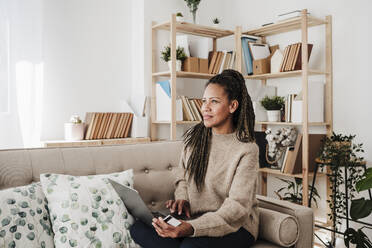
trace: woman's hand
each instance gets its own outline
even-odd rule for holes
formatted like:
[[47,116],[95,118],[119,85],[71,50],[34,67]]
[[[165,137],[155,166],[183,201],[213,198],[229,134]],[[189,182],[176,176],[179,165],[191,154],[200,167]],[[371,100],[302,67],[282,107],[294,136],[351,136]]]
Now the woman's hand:
[[166,208],[170,209],[171,214],[172,213],[177,212],[178,215],[180,215],[183,213],[185,214],[187,218],[189,218],[191,217],[190,210],[190,205],[188,201],[184,200],[168,200],[166,203]]
[[192,225],[184,221],[180,220],[178,220],[182,223],[176,227],[173,226],[168,224],[160,217],[158,218],[154,218],[152,224],[154,227],[159,236],[166,238],[166,237],[175,238],[191,236],[194,232]]

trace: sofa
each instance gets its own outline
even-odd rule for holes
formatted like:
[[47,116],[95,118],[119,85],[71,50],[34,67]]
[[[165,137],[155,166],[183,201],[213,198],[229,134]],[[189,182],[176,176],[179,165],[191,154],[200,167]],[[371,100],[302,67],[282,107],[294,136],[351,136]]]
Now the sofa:
[[[0,150],[0,190],[32,183],[40,180],[40,173],[54,173],[78,176],[104,174],[123,171],[132,168],[134,175],[134,188],[138,191],[149,208],[154,211],[160,211],[164,210],[165,201],[172,198],[174,190],[173,179],[173,170],[178,164],[182,146],[181,141],[167,141],[141,144],[95,147],[47,148]],[[257,195],[260,211],[260,225],[259,238],[253,247],[258,248],[290,247],[303,248],[313,247],[313,240],[314,222],[313,211],[309,208],[284,201]],[[288,245],[282,245],[282,241],[290,238]],[[0,205],[5,203],[1,200]],[[288,227],[292,224],[292,229]]]

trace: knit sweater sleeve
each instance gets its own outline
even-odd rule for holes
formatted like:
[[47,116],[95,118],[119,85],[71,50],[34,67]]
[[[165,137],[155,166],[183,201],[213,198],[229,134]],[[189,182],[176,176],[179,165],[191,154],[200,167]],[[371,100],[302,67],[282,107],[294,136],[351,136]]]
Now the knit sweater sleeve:
[[256,186],[258,175],[258,149],[256,145],[251,146],[250,150],[243,154],[237,166],[235,174],[227,197],[219,209],[213,212],[208,212],[193,220],[187,221],[194,227],[194,232],[193,237],[204,236],[216,237],[223,236],[236,231],[243,225],[244,221],[251,213],[254,202],[256,191]]
[[185,170],[187,165],[186,162],[186,150],[187,149],[183,148],[180,159],[179,164],[175,171],[175,193],[174,193],[176,201],[177,200],[185,200],[189,201],[188,197],[187,188],[187,184],[184,174],[185,176]]

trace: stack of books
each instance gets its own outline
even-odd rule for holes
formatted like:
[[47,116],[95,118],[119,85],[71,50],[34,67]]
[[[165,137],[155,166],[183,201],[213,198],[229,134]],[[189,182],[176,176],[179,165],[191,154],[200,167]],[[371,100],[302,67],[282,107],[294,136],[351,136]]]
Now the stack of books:
[[246,71],[248,75],[252,75],[253,73],[253,58],[252,53],[249,47],[249,43],[259,43],[263,40],[259,37],[248,35],[242,35],[241,39],[243,54],[243,59]]
[[87,112],[86,115],[85,122],[87,126],[86,129],[85,138],[86,140],[101,139],[105,139],[124,138],[128,137],[129,131],[132,123],[133,117],[133,113],[111,113],[91,112]]
[[[301,70],[302,68],[302,43],[296,43],[290,45],[285,48],[284,53],[283,59],[280,68],[280,72],[284,72],[297,70]],[[309,60],[312,49],[313,45],[312,44],[308,44],[308,58]]]
[[185,96],[180,96],[181,100],[182,100],[183,120],[188,121],[203,121],[201,109],[202,105],[202,100],[200,99],[194,99],[188,98]]
[[288,94],[286,98],[285,99],[285,122],[292,122],[293,117],[292,119],[294,113],[293,112],[293,104],[295,99],[297,95],[298,94]]
[[211,74],[217,74],[222,72],[223,70],[228,69],[234,69],[234,65],[235,61],[236,53],[235,51],[211,51],[210,53],[209,51],[209,55],[208,62],[209,60],[208,67],[208,73]]

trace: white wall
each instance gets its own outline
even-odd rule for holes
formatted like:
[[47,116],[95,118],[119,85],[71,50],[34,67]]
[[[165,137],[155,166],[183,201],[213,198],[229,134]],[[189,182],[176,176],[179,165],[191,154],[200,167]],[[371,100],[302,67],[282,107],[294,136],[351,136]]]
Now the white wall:
[[45,76],[44,81],[44,105],[42,132],[41,140],[63,139],[63,123],[67,121],[72,114],[76,113],[84,118],[85,112],[94,111],[119,111],[121,99],[129,100],[132,79],[131,52],[132,41],[131,36],[132,28],[131,1],[112,0],[108,3],[104,0],[68,0],[64,1],[50,0],[44,0],[43,51]]

